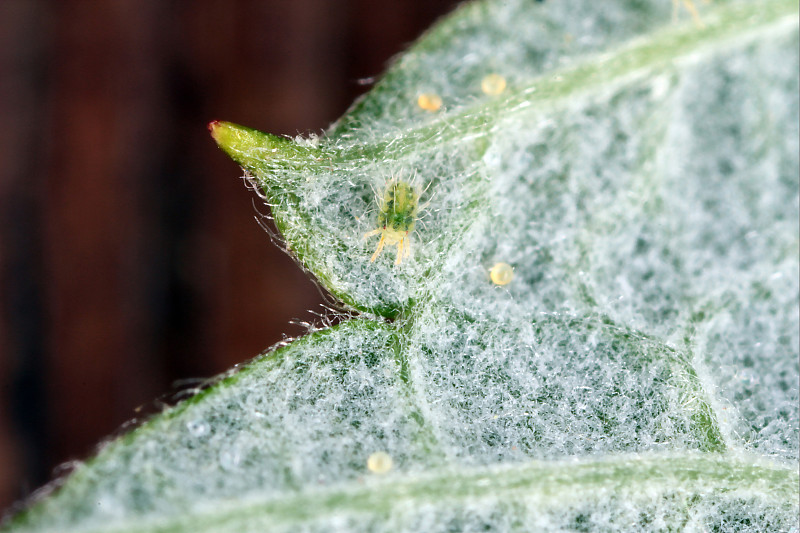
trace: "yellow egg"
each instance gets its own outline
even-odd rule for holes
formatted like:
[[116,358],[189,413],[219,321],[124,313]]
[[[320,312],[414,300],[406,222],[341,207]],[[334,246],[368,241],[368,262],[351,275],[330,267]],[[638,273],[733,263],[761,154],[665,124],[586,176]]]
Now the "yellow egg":
[[441,98],[439,95],[432,93],[423,93],[418,96],[417,103],[420,108],[428,111],[433,112],[438,111],[441,107],[443,103]]
[[370,455],[367,461],[367,467],[370,472],[377,474],[384,474],[391,470],[393,465],[393,461],[391,457],[387,452],[379,451]]
[[496,73],[492,73],[484,77],[481,83],[481,88],[484,93],[490,95],[496,95],[501,94],[505,89],[507,84],[504,77]]
[[509,284],[513,278],[513,269],[509,264],[502,262],[498,262],[491,268],[489,272],[491,280],[494,284],[502,286]]

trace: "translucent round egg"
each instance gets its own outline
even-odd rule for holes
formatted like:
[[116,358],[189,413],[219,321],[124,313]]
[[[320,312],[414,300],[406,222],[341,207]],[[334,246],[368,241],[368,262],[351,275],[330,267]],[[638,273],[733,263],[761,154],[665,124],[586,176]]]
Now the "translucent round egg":
[[481,83],[481,88],[484,93],[490,95],[497,95],[502,93],[505,89],[507,85],[506,80],[503,76],[493,73],[484,77]]
[[424,93],[419,95],[417,100],[417,104],[421,109],[432,112],[438,111],[441,108],[443,103],[441,98],[439,95],[432,93]]
[[367,463],[367,467],[370,472],[377,474],[384,474],[391,470],[393,463],[392,457],[388,453],[381,451],[370,454]]
[[513,278],[513,269],[509,264],[502,262],[498,262],[489,270],[490,278],[493,283],[497,285],[502,286],[509,284]]

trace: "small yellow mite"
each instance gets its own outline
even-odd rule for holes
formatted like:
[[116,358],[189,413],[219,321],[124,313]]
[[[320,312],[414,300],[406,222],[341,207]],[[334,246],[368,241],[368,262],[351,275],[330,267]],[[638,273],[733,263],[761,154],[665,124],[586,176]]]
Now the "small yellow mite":
[[403,258],[409,256],[411,251],[410,234],[414,230],[419,208],[419,192],[410,184],[397,179],[393,179],[388,182],[382,197],[379,199],[378,228],[365,234],[364,239],[376,235],[381,235],[377,248],[370,261],[374,262],[382,251],[385,245],[397,245],[396,265],[401,264]]

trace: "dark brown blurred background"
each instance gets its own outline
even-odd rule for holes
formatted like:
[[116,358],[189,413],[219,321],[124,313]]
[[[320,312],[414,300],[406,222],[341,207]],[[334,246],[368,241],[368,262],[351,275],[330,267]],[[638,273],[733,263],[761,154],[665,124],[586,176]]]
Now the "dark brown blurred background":
[[317,133],[338,117],[367,86],[357,80],[381,74],[389,59],[457,3],[452,0],[0,0],[0,377],[0,513],[53,477],[54,467],[68,460],[86,458],[103,438],[116,433],[124,422],[161,408],[156,399],[191,386],[191,378],[207,378],[253,357],[284,336],[304,333],[291,319],[314,321],[323,299],[314,285],[254,222],[253,196],[238,178],[242,172],[212,143],[205,126],[212,119],[229,120],[276,134]]

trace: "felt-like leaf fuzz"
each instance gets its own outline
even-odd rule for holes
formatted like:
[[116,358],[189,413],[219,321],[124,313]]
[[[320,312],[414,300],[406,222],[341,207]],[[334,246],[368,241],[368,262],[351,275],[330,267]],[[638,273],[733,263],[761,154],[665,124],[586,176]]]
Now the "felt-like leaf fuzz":
[[355,316],[268,353],[109,445],[66,479],[62,487],[7,523],[3,531],[238,531],[627,531],[785,532],[798,528],[800,279],[798,4],[787,0],[697,2],[695,15],[667,0],[485,0],[464,5],[432,28],[392,65],[383,78],[319,139],[286,139],[221,121],[210,124],[212,137],[262,191],[287,248]]

